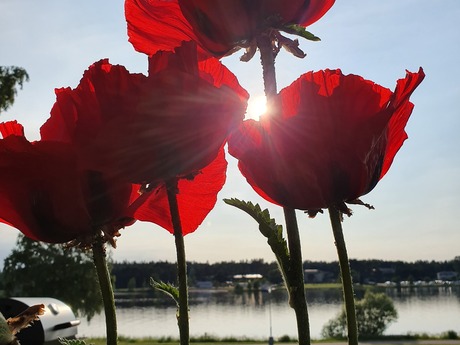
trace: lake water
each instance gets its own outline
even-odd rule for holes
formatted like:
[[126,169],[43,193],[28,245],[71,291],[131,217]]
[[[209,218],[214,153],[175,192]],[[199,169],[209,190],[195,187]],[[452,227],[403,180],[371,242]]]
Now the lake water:
[[[270,335],[270,315],[272,322],[272,333],[275,338],[285,335],[296,337],[297,333],[294,312],[288,306],[285,291],[274,291],[270,294],[263,292],[238,294],[219,290],[190,291],[190,334],[197,337],[205,334],[221,337],[244,337],[264,339]],[[429,287],[398,290],[394,288],[384,290],[393,300],[399,316],[397,322],[391,325],[384,334],[396,334],[419,333],[438,334],[450,330],[460,333],[460,287]],[[150,298],[141,299],[117,300],[117,311],[119,334],[132,337],[170,337],[179,338],[176,319],[176,306],[162,300],[162,304]],[[324,290],[307,290],[307,299],[309,306],[310,324],[312,338],[321,338],[321,329],[326,322],[336,316],[342,307],[341,291],[337,289],[326,289]],[[79,328],[79,336],[105,336],[104,315],[100,314],[95,316],[89,323],[83,320]]]

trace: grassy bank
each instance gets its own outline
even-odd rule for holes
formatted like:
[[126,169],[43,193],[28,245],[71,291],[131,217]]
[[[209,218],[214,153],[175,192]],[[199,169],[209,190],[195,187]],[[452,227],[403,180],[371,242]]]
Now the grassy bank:
[[[438,335],[418,334],[396,335],[379,336],[360,340],[361,343],[378,343],[379,345],[394,344],[402,345],[405,344],[441,345],[453,344],[460,345],[460,336],[454,331],[448,331]],[[210,345],[215,344],[220,345],[229,344],[233,345],[260,344],[267,344],[267,340],[260,339],[238,338],[221,338],[206,335],[196,338],[191,338],[191,345]],[[138,344],[141,345],[179,345],[179,340],[170,337],[162,338],[136,338],[120,337],[118,345]],[[346,343],[346,339],[322,339],[320,340],[313,340],[313,343],[321,344],[332,343]],[[282,344],[295,344],[296,340],[287,336],[283,336],[275,340],[275,343]],[[106,345],[105,338],[89,338],[85,340],[87,344],[100,345]]]

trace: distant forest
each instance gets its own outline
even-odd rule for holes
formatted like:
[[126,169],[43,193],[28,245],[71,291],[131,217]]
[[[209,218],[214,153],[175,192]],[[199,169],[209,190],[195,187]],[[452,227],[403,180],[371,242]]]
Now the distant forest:
[[[350,264],[354,278],[354,282],[363,284],[367,283],[398,282],[404,281],[411,282],[437,280],[437,272],[457,272],[457,277],[460,277],[460,255],[448,261],[421,261],[411,262],[376,260],[350,260]],[[235,275],[260,274],[267,283],[274,284],[282,283],[282,279],[275,262],[267,263],[260,259],[251,261],[207,263],[188,262],[188,269],[190,287],[201,281],[211,281],[214,286],[225,286]],[[119,289],[126,288],[137,288],[149,286],[150,277],[161,281],[174,283],[176,278],[176,267],[175,263],[161,261],[159,262],[116,262],[112,264],[112,275],[115,281],[115,287]],[[337,262],[304,261],[304,270],[316,270],[324,273],[321,282],[339,282],[339,267]]]

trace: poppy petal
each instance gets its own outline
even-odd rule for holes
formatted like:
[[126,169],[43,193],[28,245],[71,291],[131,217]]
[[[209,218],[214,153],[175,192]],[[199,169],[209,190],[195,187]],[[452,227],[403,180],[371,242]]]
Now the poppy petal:
[[312,24],[317,21],[324,16],[327,11],[332,7],[336,0],[310,0],[307,10],[302,14],[301,18],[298,19],[299,25],[306,27]]
[[131,223],[132,219],[125,218],[132,186],[128,184],[108,178],[99,172],[82,170],[72,145],[56,141],[43,141],[29,142],[23,135],[23,127],[15,121],[0,124],[0,132],[6,137],[0,140],[0,221],[17,228],[28,237],[37,240],[54,243],[62,243],[92,236],[99,230],[103,229],[109,235],[114,234],[122,227]]
[[150,55],[154,54],[161,50],[170,51],[179,45],[183,41],[195,41],[206,51],[212,55],[219,58],[235,51],[240,47],[247,47],[262,32],[281,28],[286,24],[296,24],[307,26],[320,19],[330,8],[335,0],[292,0],[288,2],[281,0],[240,0],[226,1],[204,0],[127,0],[125,4],[125,12],[128,25],[128,36],[135,49]]
[[10,121],[8,122],[0,123],[0,133],[2,134],[3,138],[5,138],[11,135],[22,137],[24,137],[24,130],[23,126],[16,121]]
[[69,147],[61,143],[41,142],[30,143],[23,137],[8,136],[0,141],[0,217],[5,223],[10,224],[17,228],[27,236],[34,239],[49,242],[67,242],[82,234],[92,231],[90,218],[85,205],[84,198],[80,186],[80,176],[75,162],[75,157]]
[[235,77],[216,59],[198,62],[196,45],[189,43],[177,49],[177,53],[161,52],[150,58],[149,76],[130,74],[123,66],[113,66],[106,59],[93,64],[85,73],[77,89],[57,89],[57,100],[51,112],[51,117],[41,128],[42,139],[62,141],[72,144],[79,154],[85,168],[100,171],[131,183],[156,183],[189,174],[204,167],[215,158],[219,149],[225,142],[229,132],[243,120],[248,94],[238,83]]
[[388,143],[386,149],[385,158],[380,176],[380,180],[387,173],[391,165],[396,154],[402,146],[404,141],[408,138],[405,127],[412,112],[414,107],[413,103],[409,102],[409,97],[423,80],[426,75],[421,67],[417,73],[406,71],[406,78],[398,80],[393,99],[389,108],[393,108],[395,112],[391,119],[388,127],[387,140]]
[[[225,159],[223,147],[214,161],[202,170],[192,179],[181,178],[178,182],[178,188],[177,199],[183,235],[194,232],[213,208],[217,200],[217,195],[225,183],[227,163]],[[148,200],[143,200],[137,205],[133,204],[133,217],[139,220],[152,222],[159,225],[170,232],[174,234],[166,188],[164,183],[156,189],[142,196]]]
[[170,0],[166,1],[158,0],[125,0],[125,13],[127,24],[129,40],[137,51],[144,53],[151,56],[159,51],[172,51],[176,47],[180,46],[183,41],[196,41],[197,39],[191,27],[182,14],[177,0]]

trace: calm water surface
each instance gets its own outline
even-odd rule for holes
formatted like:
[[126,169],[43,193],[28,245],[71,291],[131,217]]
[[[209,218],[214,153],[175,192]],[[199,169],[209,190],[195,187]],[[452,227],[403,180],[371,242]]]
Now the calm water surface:
[[[283,335],[296,336],[294,311],[287,306],[287,298],[284,291],[275,291],[270,294],[265,292],[237,294],[222,291],[210,290],[190,292],[190,328],[191,336],[201,336],[205,334],[222,337],[232,336],[236,337],[265,338],[269,337],[271,314],[273,336],[277,338]],[[398,321],[390,326],[385,333],[390,334],[424,333],[437,334],[450,330],[460,333],[460,287],[432,287],[399,290],[389,289],[385,292],[392,298],[399,315]],[[151,298],[132,300],[117,299],[117,310],[119,334],[132,337],[178,337],[176,317],[176,307],[167,300],[158,301]],[[311,333],[313,338],[321,338],[321,329],[326,322],[337,315],[342,306],[341,291],[336,289],[307,291],[307,298],[309,306]],[[94,317],[89,323],[83,320],[79,330],[80,336],[105,336],[104,316],[101,314]]]

